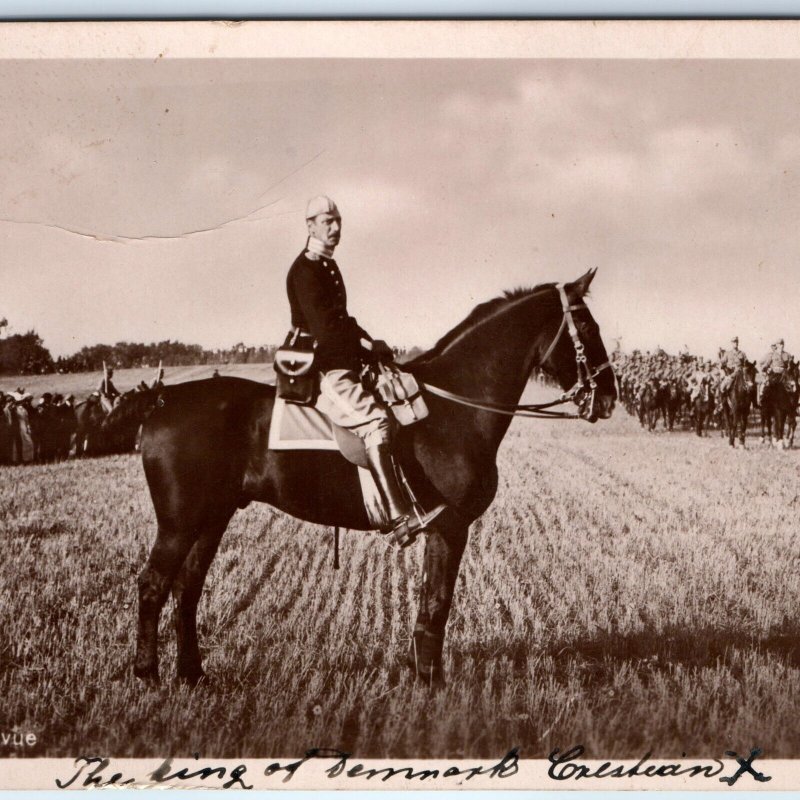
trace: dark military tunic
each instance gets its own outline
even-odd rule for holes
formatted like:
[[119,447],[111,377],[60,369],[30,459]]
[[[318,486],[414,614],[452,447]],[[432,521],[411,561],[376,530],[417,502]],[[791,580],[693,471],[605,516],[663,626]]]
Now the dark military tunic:
[[112,399],[116,398],[120,394],[110,377],[106,380],[105,378],[101,379],[97,389],[98,392]]
[[372,339],[347,312],[345,287],[338,266],[332,258],[321,256],[316,261],[309,259],[304,250],[294,261],[287,276],[287,290],[291,311],[292,326],[311,334],[317,342],[316,363],[321,371],[336,369],[360,370],[362,360],[370,354],[361,344],[361,339]]

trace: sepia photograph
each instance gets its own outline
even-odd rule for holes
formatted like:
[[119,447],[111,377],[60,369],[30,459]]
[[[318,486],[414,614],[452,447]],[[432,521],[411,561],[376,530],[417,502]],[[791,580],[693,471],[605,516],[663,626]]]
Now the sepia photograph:
[[[150,39],[134,25],[81,27],[58,32],[103,42],[103,56],[80,50],[0,58],[0,534],[0,759],[58,759],[60,783],[82,785],[107,759],[184,759],[208,769],[217,760],[268,759],[349,758],[386,765],[466,764],[500,776],[530,759],[565,789],[606,760],[624,777],[687,776],[718,790],[728,774],[755,789],[770,779],[762,762],[800,757],[800,549],[800,441],[794,441],[800,386],[800,227],[800,59],[760,56],[627,53],[622,35],[599,55],[519,46],[537,24],[452,23],[452,54],[418,43],[403,56],[387,45],[399,23],[267,23],[239,58],[220,44],[250,29],[201,22],[192,56],[171,45],[169,23]],[[492,44],[485,55],[459,49],[459,28]],[[723,43],[737,25],[720,23],[713,40]]]

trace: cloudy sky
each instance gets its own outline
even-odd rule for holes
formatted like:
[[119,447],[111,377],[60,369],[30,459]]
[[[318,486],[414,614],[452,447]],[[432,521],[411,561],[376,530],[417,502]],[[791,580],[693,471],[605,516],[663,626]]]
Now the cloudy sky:
[[348,285],[351,311],[371,333],[397,344],[431,344],[479,302],[513,286],[574,278],[590,267],[599,267],[591,303],[608,344],[620,334],[625,348],[682,347],[710,356],[735,333],[755,356],[780,334],[800,352],[797,279],[800,250],[800,64],[791,61],[311,60],[0,61],[0,312],[17,332],[35,327],[55,355],[101,341],[179,339],[211,347],[279,341],[289,324],[285,272],[305,242],[303,211],[308,196],[326,192],[338,201],[345,222],[337,258]]

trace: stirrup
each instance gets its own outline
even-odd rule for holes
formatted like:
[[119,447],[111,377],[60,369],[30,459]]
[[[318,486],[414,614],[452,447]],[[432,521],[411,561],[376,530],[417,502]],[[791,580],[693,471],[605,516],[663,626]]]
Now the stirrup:
[[422,513],[415,507],[411,513],[404,515],[392,523],[392,527],[387,532],[392,542],[402,548],[412,545],[419,534],[425,530],[435,518],[439,516],[446,508],[443,503],[426,513]]

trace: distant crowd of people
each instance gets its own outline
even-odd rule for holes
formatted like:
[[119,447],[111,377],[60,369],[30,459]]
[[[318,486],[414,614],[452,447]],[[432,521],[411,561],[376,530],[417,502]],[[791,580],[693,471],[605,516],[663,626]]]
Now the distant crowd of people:
[[[86,400],[78,402],[73,394],[45,392],[38,398],[21,386],[10,392],[0,391],[0,464],[14,464],[60,460],[76,455],[83,455],[91,449],[90,437],[96,437],[103,421],[123,399],[124,395],[116,387],[113,380],[114,368],[109,368],[95,389]],[[159,388],[163,385],[165,372],[161,367],[151,384],[141,381],[128,395]]]

